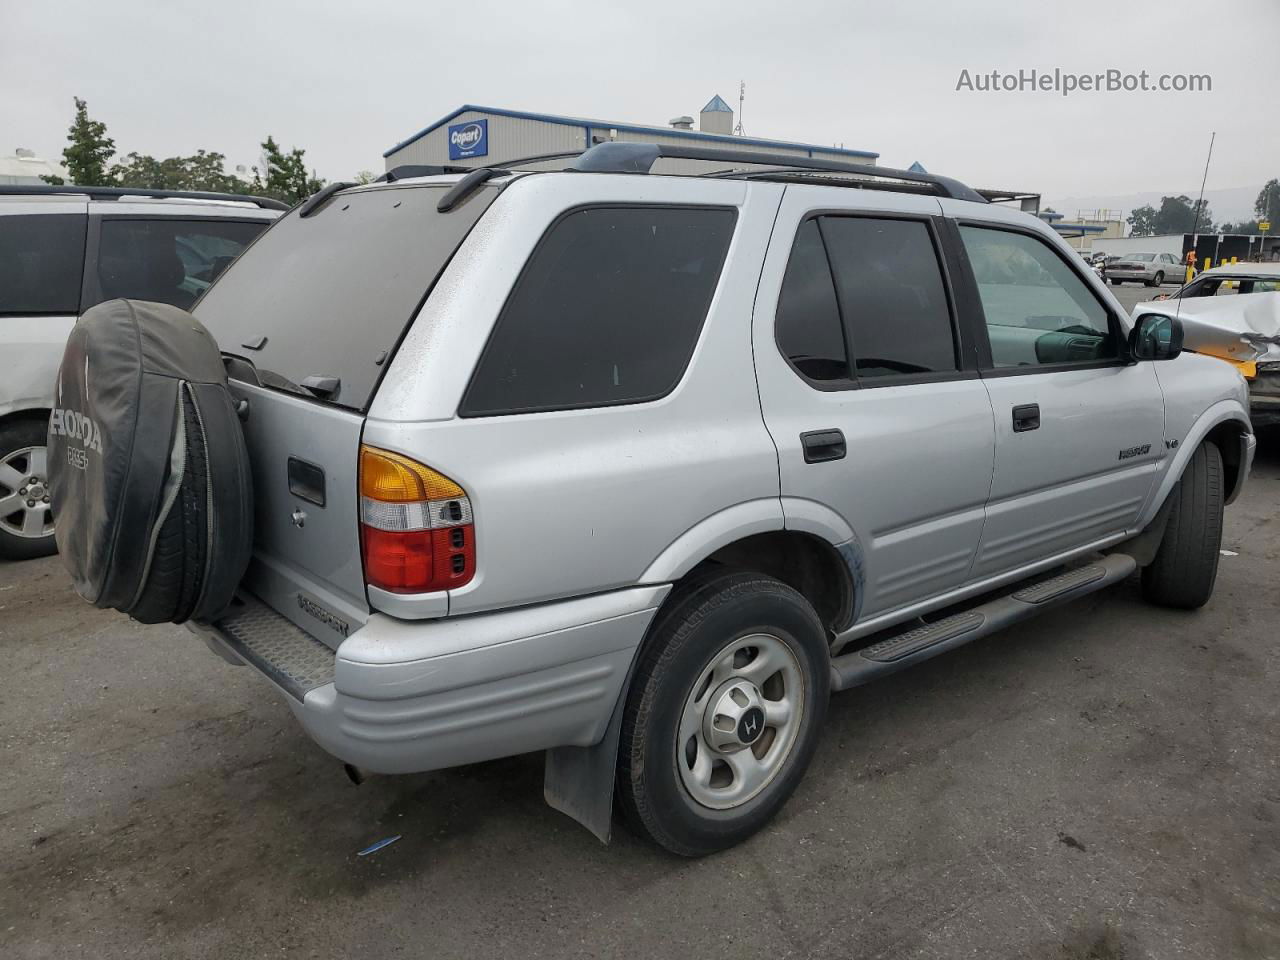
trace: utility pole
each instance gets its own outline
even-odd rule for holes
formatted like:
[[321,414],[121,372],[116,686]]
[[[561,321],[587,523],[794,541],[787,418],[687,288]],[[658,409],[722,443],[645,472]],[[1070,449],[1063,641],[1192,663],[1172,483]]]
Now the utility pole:
[[733,134],[744,137],[745,133],[742,121],[743,107],[745,96],[745,81],[740,81],[739,99],[738,120]]

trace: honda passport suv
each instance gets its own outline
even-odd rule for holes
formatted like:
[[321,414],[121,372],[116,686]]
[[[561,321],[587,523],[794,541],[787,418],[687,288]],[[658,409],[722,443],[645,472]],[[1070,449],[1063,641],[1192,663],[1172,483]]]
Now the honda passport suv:
[[[545,749],[545,798],[607,840],[614,797],[633,828],[676,854],[701,855],[739,842],[766,823],[796,787],[816,747],[829,694],[882,677],[1140,572],[1145,597],[1166,607],[1197,608],[1211,597],[1225,505],[1241,492],[1254,452],[1244,380],[1221,360],[1182,352],[1177,318],[1147,313],[1131,323],[1104,285],[1049,227],[946,178],[799,158],[614,142],[593,147],[560,170],[399,168],[370,186],[333,185],[281,218],[208,290],[192,312],[219,342],[241,414],[255,489],[255,554],[231,609],[194,629],[228,662],[249,665],[273,683],[309,735],[354,775],[423,771]],[[714,162],[715,176],[663,175],[650,169],[670,158]]]
[[0,354],[5,358],[0,382],[0,558],[21,559],[49,554],[55,550],[46,461],[46,427],[53,404],[54,381],[67,336],[79,315],[96,303],[120,297],[158,301],[186,308],[286,205],[271,199],[233,195],[124,188],[0,185]]

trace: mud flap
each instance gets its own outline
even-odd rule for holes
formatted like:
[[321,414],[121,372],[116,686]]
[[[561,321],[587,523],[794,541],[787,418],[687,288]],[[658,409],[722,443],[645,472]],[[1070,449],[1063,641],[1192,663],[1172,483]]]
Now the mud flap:
[[552,748],[546,751],[544,779],[544,798],[548,805],[572,818],[591,832],[604,844],[609,844],[611,837],[613,798],[622,718],[634,663],[615,705],[605,735],[599,743],[588,747],[568,746]]

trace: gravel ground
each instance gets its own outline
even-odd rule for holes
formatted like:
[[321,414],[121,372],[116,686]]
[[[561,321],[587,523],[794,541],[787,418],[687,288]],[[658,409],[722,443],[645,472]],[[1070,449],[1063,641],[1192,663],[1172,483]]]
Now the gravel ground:
[[[738,849],[697,863],[675,860],[619,831],[608,848],[541,802],[541,758],[529,756],[431,774],[348,783],[338,764],[305,738],[274,691],[247,670],[227,667],[180,627],[143,627],[77,600],[56,559],[0,565],[0,645],[8,665],[0,689],[0,727],[9,779],[0,784],[0,957],[134,957],[590,957],[1095,958],[1280,958],[1280,617],[1280,441],[1265,437],[1252,485],[1228,514],[1217,594],[1205,610],[1190,615],[1146,607],[1133,580],[909,671],[836,698],[811,772],[775,825]],[[396,833],[401,840],[363,859],[355,851]]]

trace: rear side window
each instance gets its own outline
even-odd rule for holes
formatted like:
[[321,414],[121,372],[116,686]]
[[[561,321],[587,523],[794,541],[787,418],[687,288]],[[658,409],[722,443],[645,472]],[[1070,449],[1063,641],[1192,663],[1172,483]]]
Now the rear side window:
[[161,302],[188,309],[230,263],[268,224],[262,221],[193,221],[173,219],[124,219],[104,218],[101,223],[97,265],[97,302],[118,298],[129,298]]
[[687,367],[712,299],[733,231],[737,212],[730,209],[654,207],[593,207],[572,212],[555,223],[535,249],[498,319],[461,405],[461,416],[479,416],[624,404],[655,399],[671,392]]
[[776,337],[779,347],[795,369],[809,380],[824,383],[847,381],[851,379],[848,359],[834,285],[817,219],[809,219],[802,224],[797,234],[783,281],[776,317]]
[[0,215],[0,314],[78,314],[85,246],[86,216],[77,214]]
[[950,311],[937,254],[928,226],[922,221],[833,216],[822,218],[822,230],[827,246],[858,380],[942,373],[958,370]]

